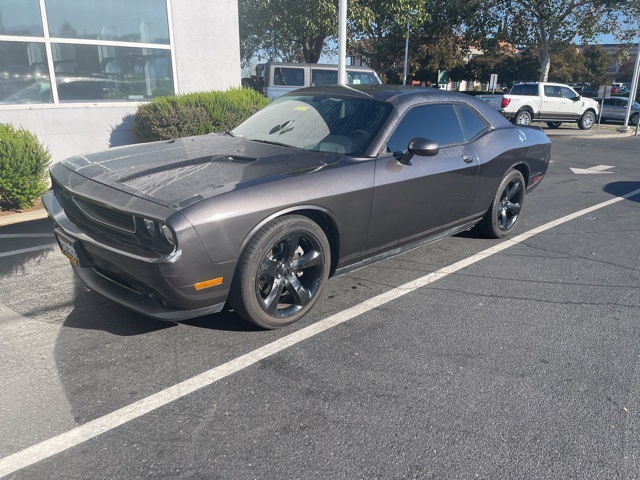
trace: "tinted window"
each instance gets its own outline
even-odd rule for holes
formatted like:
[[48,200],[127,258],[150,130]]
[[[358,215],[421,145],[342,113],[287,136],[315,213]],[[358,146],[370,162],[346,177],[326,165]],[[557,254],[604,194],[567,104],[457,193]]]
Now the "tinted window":
[[299,86],[304,86],[304,69],[300,68],[278,67],[274,67],[274,78],[273,85]]
[[387,151],[399,156],[407,151],[409,142],[417,137],[429,139],[439,143],[440,147],[464,142],[463,132],[453,105],[428,105],[414,108],[407,113],[401,121],[387,144]]
[[46,0],[47,17],[51,37],[134,42],[146,43],[169,44],[168,20],[166,8],[166,0],[82,0]]
[[43,36],[43,30],[40,9],[38,0],[0,0],[0,35],[40,36]]
[[486,129],[487,125],[484,121],[475,111],[468,107],[464,106],[457,106],[460,115],[464,136],[466,140],[470,140]]
[[618,101],[614,99],[605,99],[604,101],[604,105],[607,106],[616,106]]
[[338,83],[338,71],[325,70],[311,69],[311,81],[312,85],[334,85]]
[[515,85],[512,89],[510,93],[515,95],[519,95],[536,96],[538,93],[538,89],[537,85]]

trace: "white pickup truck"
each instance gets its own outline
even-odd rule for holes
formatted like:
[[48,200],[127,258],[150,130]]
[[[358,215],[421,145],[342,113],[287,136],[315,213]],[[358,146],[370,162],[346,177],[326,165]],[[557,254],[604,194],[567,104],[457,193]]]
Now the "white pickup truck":
[[589,129],[596,123],[599,109],[599,104],[594,99],[582,97],[567,85],[554,83],[540,82],[514,84],[509,94],[501,95],[481,95],[477,97],[488,103],[500,111],[503,115],[514,123],[527,125],[534,121],[545,121],[550,128],[557,128],[564,122],[577,122],[580,129]]

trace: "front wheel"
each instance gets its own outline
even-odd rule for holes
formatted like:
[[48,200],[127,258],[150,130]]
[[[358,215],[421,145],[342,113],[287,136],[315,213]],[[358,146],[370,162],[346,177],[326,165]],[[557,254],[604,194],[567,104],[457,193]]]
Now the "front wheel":
[[517,112],[516,117],[515,115],[514,123],[520,125],[530,125],[532,120],[532,116],[530,112],[526,110],[522,110]]
[[506,236],[511,232],[519,217],[525,195],[525,183],[524,178],[520,172],[512,169],[504,177],[488,210],[483,218],[478,225],[482,233],[489,238],[501,238]]
[[330,271],[330,249],[327,238],[320,226],[306,217],[298,215],[289,215],[273,220],[255,235],[246,248],[239,262],[230,291],[230,303],[236,312],[247,321],[263,328],[272,329],[292,324],[307,314],[319,299]]
[[579,128],[583,130],[587,130],[592,128],[595,123],[596,118],[594,112],[589,110],[584,113],[578,123]]
[[630,118],[630,123],[635,126],[636,124],[637,126],[640,118],[640,114],[638,113],[634,113]]
[[561,126],[562,122],[547,122],[547,126],[550,128],[555,129],[559,128]]

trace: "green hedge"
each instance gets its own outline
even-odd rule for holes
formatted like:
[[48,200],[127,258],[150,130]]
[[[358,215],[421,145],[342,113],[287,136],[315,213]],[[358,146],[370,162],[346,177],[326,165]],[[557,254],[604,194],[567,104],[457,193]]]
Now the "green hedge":
[[11,124],[0,123],[0,210],[18,210],[31,207],[48,188],[48,167],[51,157],[49,152],[38,140],[35,135],[21,128],[16,130]]
[[233,88],[227,91],[221,91],[201,92],[175,96],[159,97],[146,104],[140,106],[135,115],[133,132],[138,142],[145,142],[163,140],[222,131],[234,128],[251,115],[269,103],[269,100],[254,90],[245,88]]

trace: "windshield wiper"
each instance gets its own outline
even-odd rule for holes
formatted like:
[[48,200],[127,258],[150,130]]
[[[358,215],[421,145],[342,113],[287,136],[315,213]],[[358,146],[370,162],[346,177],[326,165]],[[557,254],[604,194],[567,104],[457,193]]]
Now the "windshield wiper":
[[274,145],[286,147],[291,148],[300,148],[288,144],[266,140],[250,139],[249,140],[256,142]]
[[224,135],[226,135],[236,138],[236,135],[231,132],[233,131],[229,130],[226,130],[224,133]]

